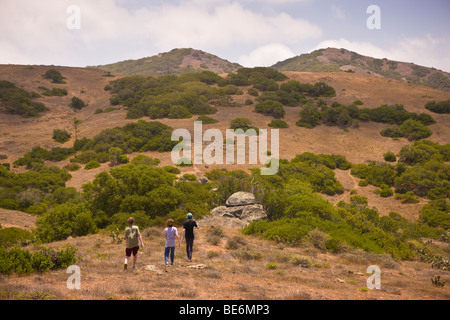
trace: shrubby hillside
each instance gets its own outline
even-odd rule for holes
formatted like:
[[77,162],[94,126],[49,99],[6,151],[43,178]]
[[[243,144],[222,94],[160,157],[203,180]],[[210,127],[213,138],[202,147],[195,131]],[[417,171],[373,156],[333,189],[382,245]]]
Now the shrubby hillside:
[[183,48],[179,49],[174,49],[169,52],[161,53],[157,55],[135,60],[128,60],[105,65],[96,66],[96,68],[110,72],[131,75],[153,75],[151,76],[170,74],[178,74],[203,71],[208,70],[217,73],[227,73],[232,72],[241,67],[239,64],[230,62],[208,53],[201,50],[197,50],[189,48]]
[[370,74],[379,75],[391,79],[401,80],[434,88],[449,91],[450,89],[450,74],[436,69],[421,66],[410,63],[390,60],[388,59],[378,59],[358,54],[344,49],[328,48],[314,51],[308,54],[304,54],[281,61],[271,67],[281,71],[323,72],[344,72]]
[[[147,76],[138,75],[114,77],[97,73],[91,79],[97,86],[100,99],[93,99],[94,94],[79,87],[71,89],[77,78],[68,71],[62,73],[68,82],[58,90],[48,89],[36,80],[23,89],[9,81],[3,82],[4,96],[27,102],[36,99],[28,95],[38,86],[45,104],[63,102],[58,110],[70,111],[55,120],[59,127],[48,127],[45,141],[37,134],[30,148],[18,157],[11,157],[5,142],[0,150],[0,208],[28,213],[37,219],[35,231],[9,227],[0,228],[0,259],[15,267],[31,260],[24,268],[3,268],[0,272],[24,274],[54,270],[66,265],[60,261],[76,262],[76,250],[72,248],[49,250],[40,245],[54,246],[67,242],[69,237],[78,237],[75,242],[96,238],[98,243],[83,251],[83,255],[97,255],[90,261],[107,259],[100,250],[100,239],[106,234],[118,240],[127,218],[132,215],[147,237],[157,246],[156,229],[162,227],[166,219],[173,218],[178,226],[186,218],[186,212],[194,212],[198,221],[209,215],[211,209],[223,205],[230,195],[238,191],[252,192],[268,214],[268,219],[253,222],[239,232],[239,239],[227,234],[218,240],[206,233],[201,241],[223,243],[204,252],[204,258],[231,261],[264,261],[263,269],[274,271],[280,263],[327,269],[326,262],[317,262],[322,255],[345,261],[356,252],[372,259],[389,259],[388,265],[413,260],[432,261],[439,271],[449,266],[445,259],[449,228],[450,144],[436,142],[445,140],[447,95],[427,88],[415,92],[406,84],[385,82],[386,86],[408,86],[409,98],[420,101],[414,104],[402,96],[388,96],[384,102],[372,97],[370,92],[352,92],[363,77],[352,83],[337,75],[332,77],[286,73],[270,68],[240,68],[224,76],[205,70],[193,73]],[[278,173],[272,176],[260,176],[259,170],[241,166],[177,166],[171,162],[169,153],[177,142],[171,141],[171,134],[175,128],[190,128],[194,120],[201,120],[211,128],[225,129],[279,128],[282,141]],[[308,257],[284,257],[281,248],[304,248]],[[277,257],[265,255],[258,251],[259,240],[277,249]],[[417,217],[406,219],[402,214],[409,204],[417,208]],[[80,108],[68,106],[73,96],[87,103]],[[52,79],[42,79],[43,71],[35,70],[39,80],[48,86]],[[346,174],[355,186],[348,188],[341,178]],[[13,140],[15,136],[4,131],[0,138]],[[33,245],[34,253],[15,246]],[[22,118],[24,127],[33,121],[48,121]],[[425,244],[426,240],[439,243],[440,248]],[[202,175],[210,179],[205,184],[197,181]],[[229,274],[240,273],[237,263]],[[373,207],[374,198],[384,207]],[[342,271],[347,262],[339,262],[338,267]],[[386,207],[394,209],[381,213]],[[46,112],[43,117],[55,116]],[[350,80],[353,74],[344,74]],[[212,275],[214,282],[220,277]]]

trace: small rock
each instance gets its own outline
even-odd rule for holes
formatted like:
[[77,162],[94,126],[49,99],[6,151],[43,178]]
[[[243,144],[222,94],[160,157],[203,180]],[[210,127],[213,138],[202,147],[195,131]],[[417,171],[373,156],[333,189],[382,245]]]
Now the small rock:
[[163,272],[160,270],[154,265],[146,265],[144,268],[145,270],[155,272],[158,274],[162,274]]
[[207,265],[203,264],[198,264],[196,265],[191,265],[185,267],[187,268],[198,269],[202,269],[211,268]]
[[202,184],[203,185],[209,182],[208,178],[206,177],[202,177],[198,179],[198,182]]

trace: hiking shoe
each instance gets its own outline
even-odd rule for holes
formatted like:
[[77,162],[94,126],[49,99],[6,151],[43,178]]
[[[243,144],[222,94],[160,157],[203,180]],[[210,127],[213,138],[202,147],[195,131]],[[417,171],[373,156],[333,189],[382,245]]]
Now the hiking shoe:
[[132,269],[136,269],[136,266],[134,265],[133,264]]
[[127,264],[124,264],[124,270],[127,270]]

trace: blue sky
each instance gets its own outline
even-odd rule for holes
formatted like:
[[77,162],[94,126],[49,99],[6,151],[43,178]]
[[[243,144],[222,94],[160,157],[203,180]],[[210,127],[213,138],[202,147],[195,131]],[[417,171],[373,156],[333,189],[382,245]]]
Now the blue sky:
[[[150,56],[176,48],[189,47],[200,49],[244,66],[271,65],[281,60],[325,47],[345,48],[366,55],[416,63],[450,72],[450,1],[444,0],[415,1],[397,0],[232,0],[64,0],[0,0],[0,63],[29,64],[49,64],[71,66],[97,65]],[[370,5],[377,5],[380,9],[381,29],[372,30],[367,28],[366,22],[370,15],[366,11]],[[79,7],[79,16],[75,17],[67,9],[71,4]],[[68,29],[67,22],[79,22],[79,29]]]

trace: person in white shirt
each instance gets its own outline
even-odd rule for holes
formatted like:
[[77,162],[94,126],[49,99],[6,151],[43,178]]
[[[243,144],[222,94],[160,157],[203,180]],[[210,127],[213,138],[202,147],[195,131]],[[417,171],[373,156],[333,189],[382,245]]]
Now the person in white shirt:
[[178,234],[177,228],[172,226],[174,222],[171,218],[167,222],[166,226],[167,226],[164,230],[163,235],[164,235],[166,239],[165,246],[165,251],[164,255],[165,263],[167,266],[169,262],[169,254],[170,256],[170,260],[172,266],[174,263],[174,255],[176,243],[176,240],[178,240],[179,247],[181,247],[181,243],[180,238]]

